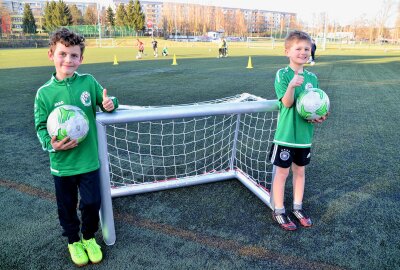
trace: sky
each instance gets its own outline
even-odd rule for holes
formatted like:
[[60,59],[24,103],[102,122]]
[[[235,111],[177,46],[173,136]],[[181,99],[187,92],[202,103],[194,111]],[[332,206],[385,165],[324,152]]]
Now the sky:
[[[374,19],[382,7],[384,2],[390,1],[394,2],[392,14],[388,20],[388,26],[393,26],[395,19],[395,11],[400,0],[331,0],[329,1],[323,0],[254,0],[165,0],[170,2],[193,3],[229,7],[270,10],[273,11],[292,12],[297,13],[298,17],[305,22],[312,23],[313,16],[314,17],[322,12],[327,12],[329,19],[343,25],[348,24],[365,14],[367,19]],[[156,1],[163,1],[161,0],[153,0]]]

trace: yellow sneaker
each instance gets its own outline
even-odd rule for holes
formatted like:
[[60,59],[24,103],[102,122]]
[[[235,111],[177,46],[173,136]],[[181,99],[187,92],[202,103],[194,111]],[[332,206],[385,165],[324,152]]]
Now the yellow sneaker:
[[87,253],[89,260],[93,263],[98,263],[102,260],[103,256],[101,249],[101,248],[96,242],[95,238],[92,238],[88,240],[82,239],[82,242],[83,246]]
[[87,264],[88,264],[88,257],[86,253],[83,245],[81,241],[80,241],[69,244],[68,243],[68,248],[72,261],[78,266],[83,266]]

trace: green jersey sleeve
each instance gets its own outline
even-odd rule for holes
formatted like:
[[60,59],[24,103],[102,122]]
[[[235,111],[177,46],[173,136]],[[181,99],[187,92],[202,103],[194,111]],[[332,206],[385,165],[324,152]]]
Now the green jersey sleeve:
[[45,103],[43,101],[40,97],[39,93],[36,94],[34,105],[34,122],[37,135],[42,146],[42,149],[46,151],[53,152],[55,151],[52,146],[51,143],[51,138],[47,130],[47,120],[48,114]]

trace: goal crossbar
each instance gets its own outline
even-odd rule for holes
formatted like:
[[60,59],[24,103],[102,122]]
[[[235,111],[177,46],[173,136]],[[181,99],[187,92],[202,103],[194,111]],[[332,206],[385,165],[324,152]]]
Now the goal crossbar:
[[[268,206],[272,208],[270,201],[270,191],[257,178],[265,178],[267,173],[272,175],[272,170],[266,173],[264,168],[252,175],[255,164],[262,155],[261,164],[265,158],[266,150],[260,150],[260,145],[266,144],[260,137],[260,142],[254,143],[254,138],[258,140],[266,124],[259,125],[266,113],[273,113],[277,115],[278,105],[277,100],[256,100],[241,102],[228,102],[216,104],[200,104],[177,106],[138,108],[127,110],[118,110],[113,113],[97,113],[96,119],[99,147],[98,147],[100,162],[100,182],[102,203],[100,213],[101,224],[104,242],[108,245],[113,245],[116,239],[112,203],[112,198],[189,186],[233,179],[237,179]],[[127,180],[127,183],[121,183],[117,180],[113,181],[114,174],[113,170],[122,171],[122,179],[126,173],[122,169],[111,162],[114,157],[114,153],[110,153],[111,148],[123,155],[125,150],[118,146],[111,145],[110,141],[117,144],[120,139],[109,133],[118,132],[119,127],[112,125],[135,123],[143,123],[147,125],[152,122],[173,121],[177,119],[195,119],[209,116],[216,117],[212,119],[218,127],[222,125],[215,121],[217,117],[224,117],[224,121],[232,124],[228,142],[229,146],[227,155],[221,155],[222,162],[218,158],[216,162],[223,164],[215,170],[206,171],[207,165],[192,172],[181,174],[177,173],[179,177],[165,178],[158,178],[158,173],[154,176],[144,175],[144,180]],[[203,143],[206,148],[211,140],[205,135],[209,131],[202,131],[204,136]],[[167,152],[165,160],[182,158],[178,152],[174,156],[170,156]],[[254,114],[262,114],[254,120],[244,120]],[[268,125],[276,125],[276,116],[274,116]],[[267,135],[261,137],[272,137],[271,131],[275,128],[270,127]],[[133,160],[129,157],[130,166],[139,166]],[[254,149],[254,153],[246,149],[250,143]],[[131,136],[130,131],[123,129],[125,136]],[[147,162],[148,157],[140,157],[140,162]],[[161,127],[160,133],[163,133],[169,123]],[[115,163],[124,163],[128,162],[123,158]],[[184,160],[189,163],[194,162],[185,156]],[[145,131],[142,136],[152,137]],[[220,133],[223,128],[220,128],[213,132]],[[207,125],[201,122],[201,130]],[[177,132],[178,128],[172,127],[173,132]],[[157,166],[152,159],[150,165]],[[248,125],[245,133],[241,130]],[[130,144],[130,141],[124,141],[124,144]],[[198,152],[207,152],[201,148]],[[135,140],[140,141],[135,133]],[[146,144],[139,147],[145,149]],[[204,153],[205,159],[210,158]],[[174,143],[179,144],[178,138]],[[229,120],[225,120],[225,116],[229,117]],[[135,173],[132,178],[138,177]],[[153,147],[158,147],[157,142]],[[214,149],[219,150],[219,145]],[[183,148],[189,148],[186,144]],[[172,152],[178,151],[172,148]],[[194,154],[187,152],[189,156]],[[195,133],[194,138],[199,135]]]

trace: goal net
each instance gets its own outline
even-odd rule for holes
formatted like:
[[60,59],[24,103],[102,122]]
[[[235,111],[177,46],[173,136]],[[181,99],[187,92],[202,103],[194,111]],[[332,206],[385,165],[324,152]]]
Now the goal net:
[[97,123],[99,147],[102,199],[101,218],[104,242],[111,246],[115,241],[115,233],[111,198],[116,197],[226,180],[236,178],[252,191],[266,204],[271,208],[269,192],[273,169],[268,158],[268,153],[271,146],[276,125],[278,110],[277,100],[266,100],[247,93],[231,97],[205,102],[182,105],[155,107],[122,106],[113,114],[97,113]]
[[96,39],[96,45],[97,47],[106,48],[112,48],[116,47],[116,42],[114,38],[102,38],[100,39]]
[[261,48],[274,49],[275,45],[275,39],[271,37],[247,37],[247,47],[250,48]]

